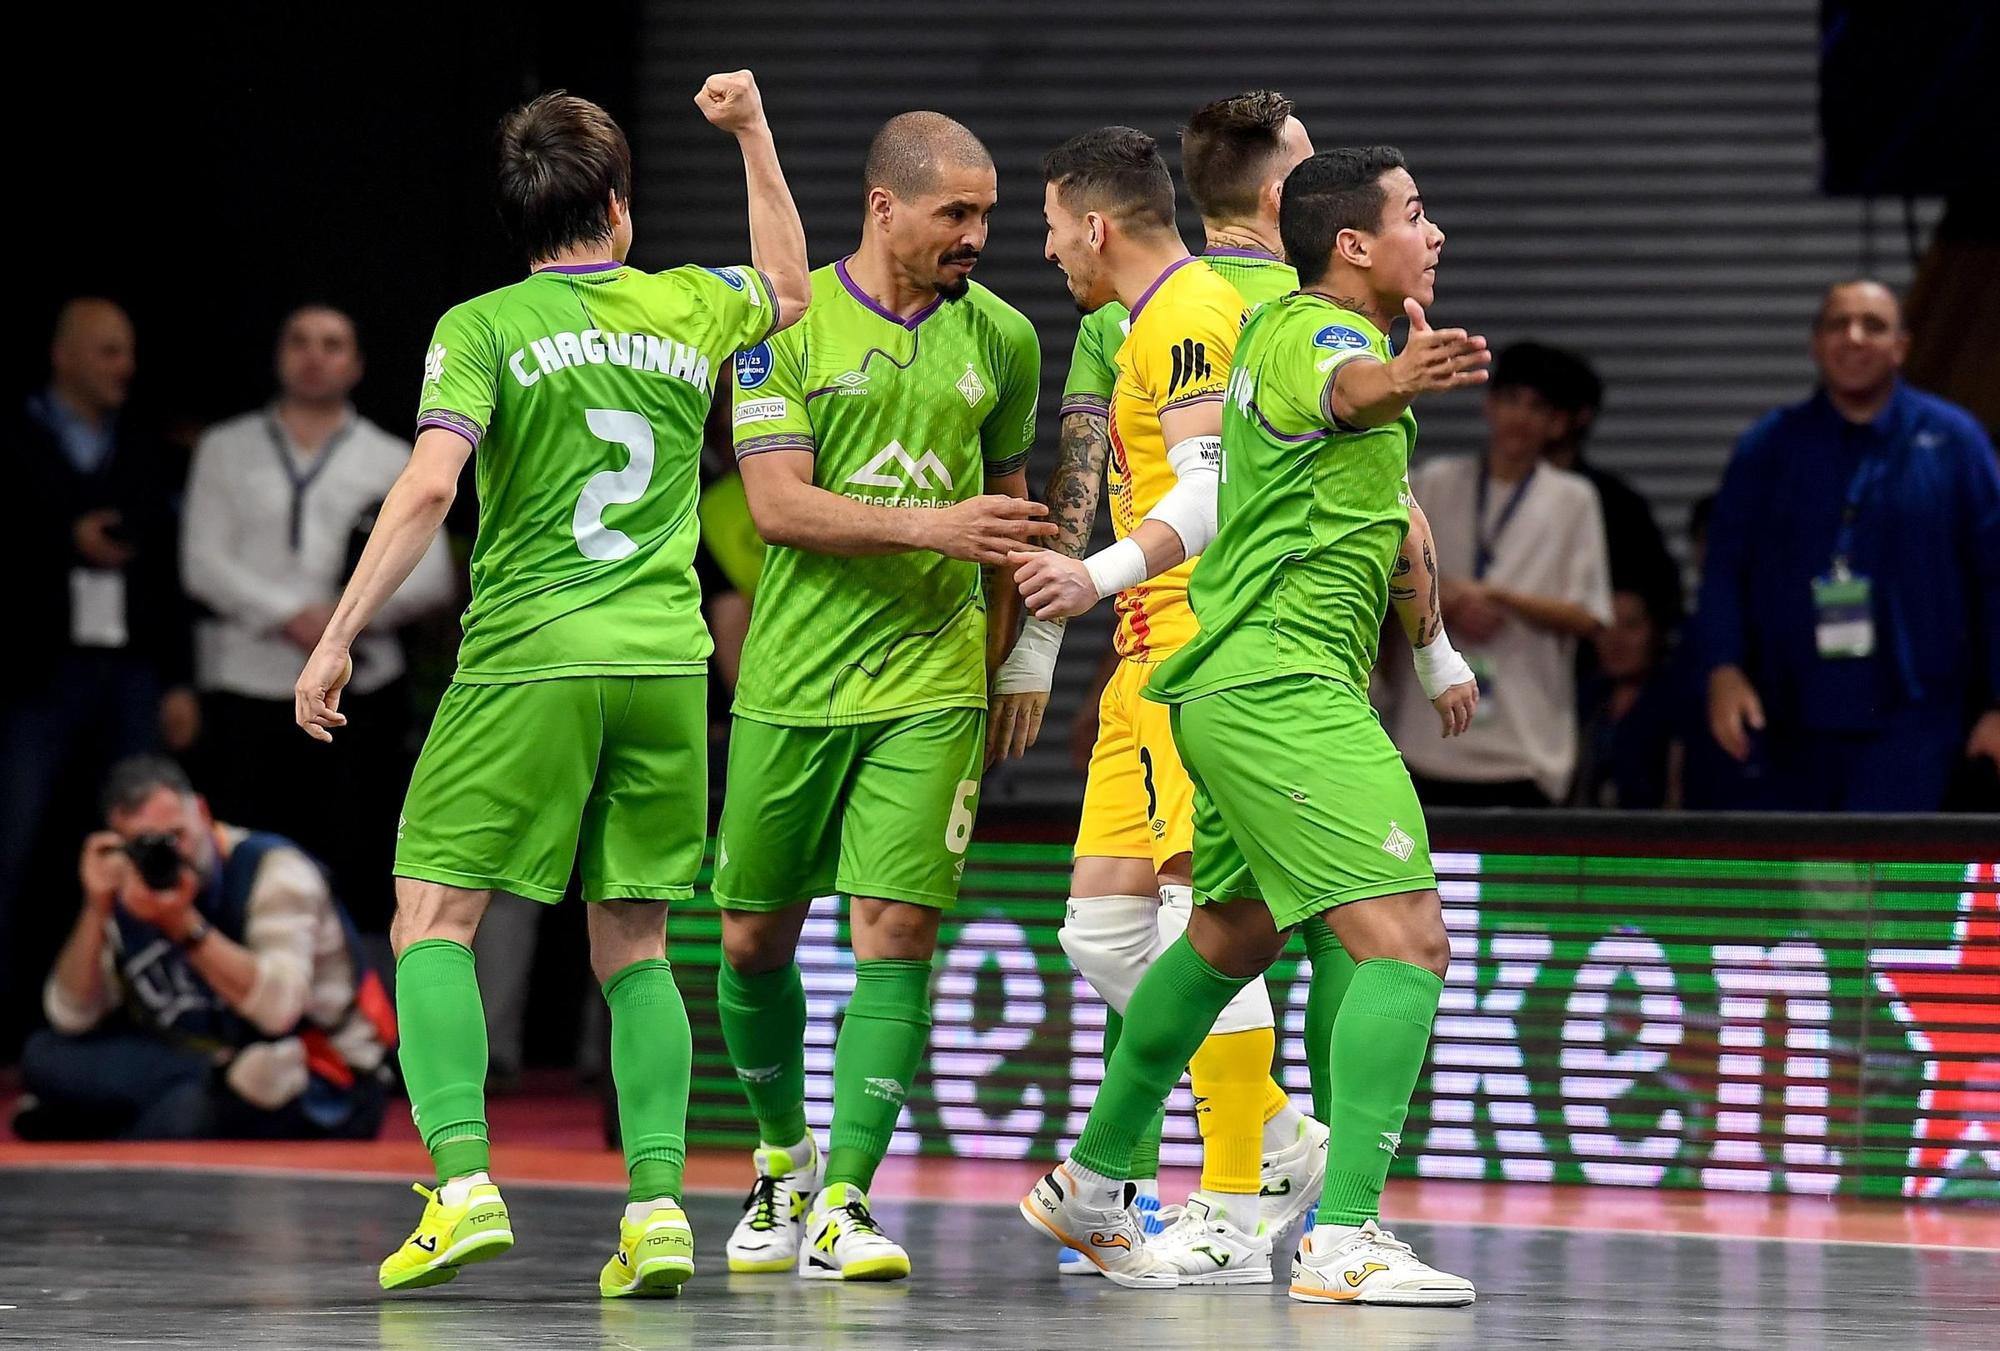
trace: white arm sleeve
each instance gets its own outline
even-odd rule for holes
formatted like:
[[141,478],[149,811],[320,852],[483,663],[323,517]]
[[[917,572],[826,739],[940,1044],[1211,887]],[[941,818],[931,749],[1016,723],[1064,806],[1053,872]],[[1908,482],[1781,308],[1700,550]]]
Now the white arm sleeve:
[[1217,525],[1217,496],[1221,447],[1219,436],[1198,436],[1183,440],[1168,450],[1167,459],[1178,480],[1147,515],[1147,519],[1158,520],[1172,527],[1182,539],[1186,558],[1196,557],[1215,536]]

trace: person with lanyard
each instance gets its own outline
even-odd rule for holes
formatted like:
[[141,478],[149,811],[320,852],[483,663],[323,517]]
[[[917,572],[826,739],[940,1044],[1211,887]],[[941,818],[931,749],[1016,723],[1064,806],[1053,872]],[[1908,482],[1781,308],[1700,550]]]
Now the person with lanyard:
[[1484,405],[1490,440],[1483,455],[1430,461],[1411,474],[1411,489],[1435,528],[1444,618],[1479,683],[1480,702],[1467,733],[1447,741],[1436,736],[1435,714],[1407,654],[1384,658],[1385,720],[1427,806],[1542,807],[1565,799],[1578,760],[1575,649],[1612,619],[1608,550],[1596,491],[1582,475],[1547,464],[1536,394],[1497,365]]
[[[409,714],[402,678],[408,663],[394,627],[449,604],[457,589],[442,533],[386,610],[387,621],[358,642],[349,703],[371,714],[355,721],[361,732],[329,748],[301,738],[292,722],[292,686],[301,658],[317,643],[377,508],[409,457],[409,445],[360,415],[349,400],[365,369],[354,322],[335,307],[313,304],[296,309],[281,325],[276,357],[279,392],[275,402],[212,427],[196,449],[184,510],[182,565],[188,591],[209,613],[196,625],[196,676],[207,719],[198,756],[217,811],[227,819],[259,819],[325,860],[363,928],[382,929],[390,909],[387,854]],[[308,798],[296,786],[331,774],[341,789]]]
[[1899,376],[1910,342],[1896,295],[1877,281],[1837,283],[1824,294],[1813,328],[1812,353],[1822,381],[1811,399],[1766,415],[1739,442],[1716,500],[1697,619],[1708,678],[1708,729],[1721,749],[1744,767],[1740,806],[1767,810],[1935,811],[1945,804],[1955,775],[1969,777],[1979,759],[2000,767],[2000,472],[1991,438],[1965,409],[1907,386]]

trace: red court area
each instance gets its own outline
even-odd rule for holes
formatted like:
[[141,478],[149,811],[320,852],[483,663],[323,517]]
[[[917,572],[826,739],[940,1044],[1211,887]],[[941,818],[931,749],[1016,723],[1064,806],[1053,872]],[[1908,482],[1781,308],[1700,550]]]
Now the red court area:
[[[1385,1208],[1393,1221],[1828,1243],[2000,1250],[2000,1207],[1653,1189],[1393,1179]],[[379,1140],[353,1143],[226,1142],[29,1144],[0,1140],[0,1171],[46,1167],[171,1168],[244,1175],[263,1174],[429,1181],[430,1163],[405,1112],[392,1109]],[[603,1147],[598,1102],[588,1096],[536,1082],[527,1092],[494,1099],[489,1106],[495,1178],[512,1187],[527,1184],[624,1190],[625,1170],[621,1154]],[[891,1157],[877,1176],[876,1196],[1012,1206],[1045,1167],[1037,1162]],[[748,1160],[738,1152],[702,1150],[690,1156],[686,1175],[690,1192],[736,1193],[748,1180]],[[1161,1178],[1163,1193],[1176,1197],[1197,1185],[1194,1171],[1167,1169]]]

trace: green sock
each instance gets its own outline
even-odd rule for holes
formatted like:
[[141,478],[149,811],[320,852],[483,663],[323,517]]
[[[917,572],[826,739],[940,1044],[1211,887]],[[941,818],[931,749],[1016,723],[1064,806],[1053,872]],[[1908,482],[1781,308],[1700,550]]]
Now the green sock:
[[927,1043],[931,1024],[929,985],[932,963],[918,960],[882,959],[856,962],[856,986],[836,1042],[834,1069],[835,1101],[824,1185],[847,1183],[866,1191],[889,1145],[902,1106]]
[[690,1021],[667,959],[656,958],[637,961],[614,974],[603,986],[611,1027],[611,1070],[617,1091],[620,1126],[629,1179],[628,1200],[636,1202],[681,1195],[685,1153],[685,1131],[693,1053]]
[[1073,1156],[1082,1166],[1116,1180],[1132,1178],[1137,1144],[1224,1007],[1250,980],[1223,975],[1202,958],[1183,935],[1156,960],[1139,984],[1128,1005],[1124,1030]]
[[1397,1149],[1443,988],[1442,978],[1423,968],[1393,959],[1372,959],[1358,964],[1332,1030],[1330,1065],[1331,1114],[1325,1122],[1332,1132],[1318,1219],[1321,1225],[1356,1226],[1379,1215],[1381,1192]]
[[[1165,1106],[1164,1101],[1147,1131],[1139,1138],[1133,1149],[1130,1178],[1134,1180],[1149,1180],[1158,1177],[1159,1153],[1164,1128]],[[1123,1016],[1107,1007],[1103,1039],[1102,1061],[1108,1067],[1124,1026]]]
[[718,1005],[723,1035],[730,1058],[758,1125],[761,1144],[789,1147],[803,1141],[808,1133],[804,1096],[804,1039],[807,1011],[800,970],[794,961],[775,971],[750,974],[739,973],[724,960],[718,977]]
[[396,1001],[400,1040],[398,1055],[414,1121],[433,1160],[438,1182],[489,1169],[489,1148],[483,1089],[488,1060],[488,1040],[472,951],[458,942],[429,938],[409,945],[396,961]]
[[1311,917],[1300,927],[1311,966],[1311,975],[1304,1027],[1304,1052],[1309,1070],[1314,1116],[1323,1124],[1328,1121],[1331,1108],[1330,1076],[1332,1035],[1336,1018],[1357,966],[1325,922],[1323,915]]

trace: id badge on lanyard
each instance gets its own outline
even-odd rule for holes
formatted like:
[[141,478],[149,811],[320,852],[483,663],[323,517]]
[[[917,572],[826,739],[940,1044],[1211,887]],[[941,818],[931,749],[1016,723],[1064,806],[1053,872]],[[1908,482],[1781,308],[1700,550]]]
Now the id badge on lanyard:
[[1855,527],[1866,491],[1875,477],[1873,458],[1864,458],[1851,479],[1835,544],[1834,558],[1827,574],[1811,580],[1811,591],[1814,609],[1816,649],[1822,659],[1843,660],[1871,657],[1876,649],[1871,579],[1853,572],[1850,564],[1854,543]]
[[1815,615],[1816,648],[1819,656],[1828,659],[1852,659],[1873,656],[1875,646],[1871,579],[1851,574],[1846,558],[1836,559],[1828,575],[1813,579],[1811,584]]

